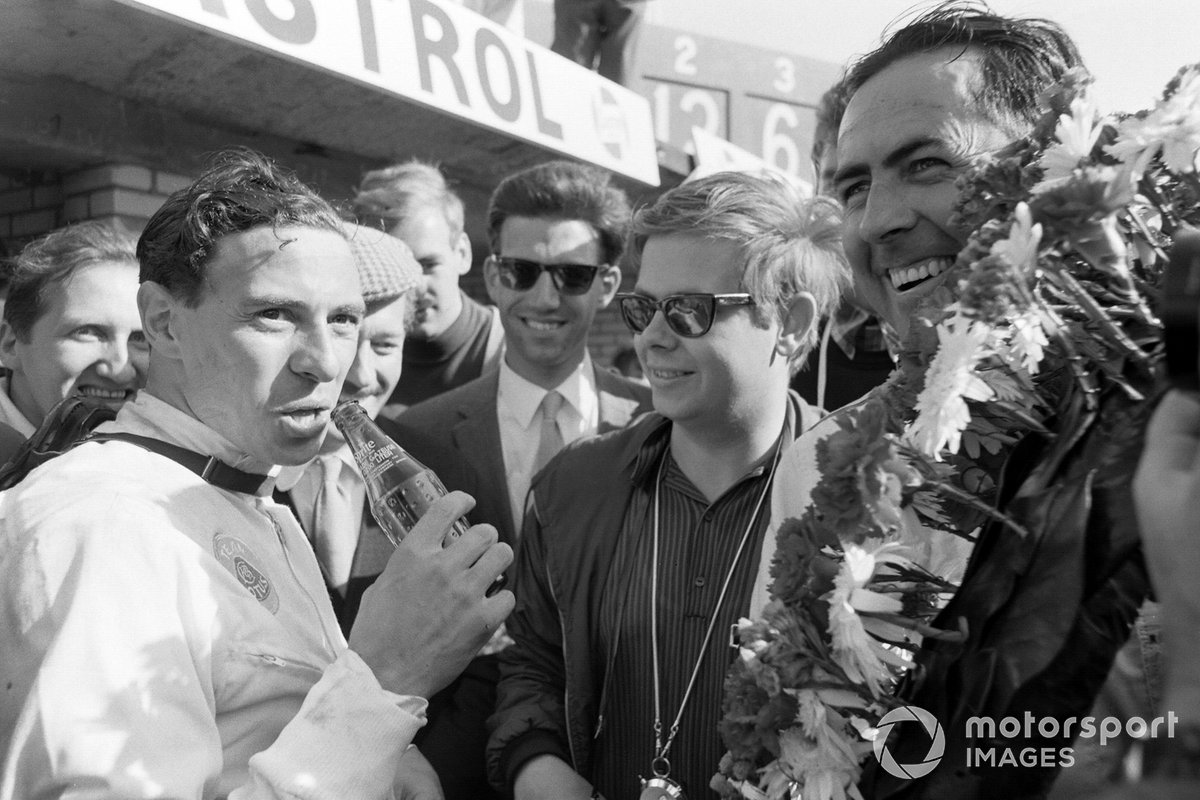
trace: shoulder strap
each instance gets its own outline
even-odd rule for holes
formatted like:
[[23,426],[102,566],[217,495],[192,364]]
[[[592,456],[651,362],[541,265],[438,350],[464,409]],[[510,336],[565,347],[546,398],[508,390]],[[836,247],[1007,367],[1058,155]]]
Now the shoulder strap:
[[258,495],[269,480],[268,475],[245,472],[222,462],[214,456],[207,456],[154,438],[121,432],[94,434],[79,442],[93,442],[120,441],[132,444],[172,460],[196,474],[208,483],[219,488],[240,493]]

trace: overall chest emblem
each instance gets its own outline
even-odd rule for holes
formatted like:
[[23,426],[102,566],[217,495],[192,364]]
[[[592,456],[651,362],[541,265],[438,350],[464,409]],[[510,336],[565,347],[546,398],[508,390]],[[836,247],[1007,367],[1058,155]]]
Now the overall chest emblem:
[[217,533],[213,539],[213,551],[216,558],[257,600],[273,614],[277,613],[279,606],[279,598],[263,566],[264,562],[241,540],[229,534]]

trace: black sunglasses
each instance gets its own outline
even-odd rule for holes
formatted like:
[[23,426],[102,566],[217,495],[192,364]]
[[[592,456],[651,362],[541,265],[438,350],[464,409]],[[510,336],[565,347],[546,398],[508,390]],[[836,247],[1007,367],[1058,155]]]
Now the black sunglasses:
[[549,272],[556,288],[560,293],[568,295],[582,295],[589,290],[598,271],[606,267],[567,263],[545,264],[520,258],[492,255],[491,259],[496,266],[501,283],[507,288],[519,291],[527,291],[534,286],[543,271]]
[[658,300],[635,293],[621,293],[616,296],[625,323],[633,333],[640,334],[647,328],[658,310],[662,310],[666,321],[671,330],[681,337],[697,338],[706,334],[712,326],[717,306],[755,305],[755,301],[749,293],[708,294],[700,293],[671,295]]

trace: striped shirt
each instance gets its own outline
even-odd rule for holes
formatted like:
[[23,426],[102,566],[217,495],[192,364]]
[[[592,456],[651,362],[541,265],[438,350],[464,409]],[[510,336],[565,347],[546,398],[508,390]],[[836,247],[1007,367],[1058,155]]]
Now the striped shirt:
[[[600,637],[606,661],[612,659],[603,712],[603,728],[595,744],[592,783],[607,800],[634,800],[640,792],[639,776],[651,777],[651,762],[655,755],[652,639],[650,626],[653,525],[653,495],[662,456],[669,458],[661,480],[658,570],[658,647],[662,737],[665,742],[678,711],[722,586],[759,499],[767,489],[769,458],[710,504],[665,450],[668,436],[647,441],[635,467],[635,481],[639,484],[624,520],[616,564],[630,565],[627,581],[616,580],[620,590],[608,592],[601,602]],[[695,800],[709,795],[708,784],[725,749],[718,733],[724,676],[736,652],[730,645],[730,626],[747,613],[769,510],[765,503],[737,563],[668,757],[673,779],[683,784],[688,797]]]

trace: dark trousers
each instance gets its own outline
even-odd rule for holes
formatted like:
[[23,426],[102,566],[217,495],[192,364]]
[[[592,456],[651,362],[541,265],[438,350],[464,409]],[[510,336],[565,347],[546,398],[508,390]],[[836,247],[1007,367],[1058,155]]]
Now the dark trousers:
[[644,1],[616,0],[554,0],[555,32],[551,50],[590,69],[594,69],[602,76],[623,85],[628,85],[628,79],[635,76],[633,71],[638,29],[644,12]]
[[457,679],[430,699],[427,715],[428,722],[417,735],[414,742],[438,774],[446,800],[502,800],[503,796],[492,788],[487,780],[485,754],[487,739],[486,721],[493,711],[499,674],[497,655],[486,655],[475,658]]

